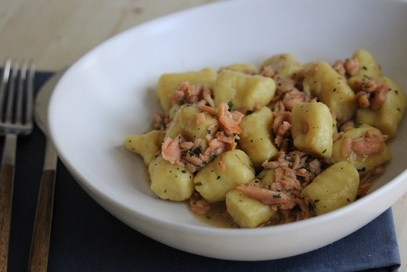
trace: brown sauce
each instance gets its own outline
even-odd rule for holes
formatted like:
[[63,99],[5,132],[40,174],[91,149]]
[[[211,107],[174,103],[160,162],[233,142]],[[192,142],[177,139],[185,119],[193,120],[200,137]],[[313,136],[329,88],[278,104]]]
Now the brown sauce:
[[239,228],[239,226],[234,222],[233,221],[230,216],[225,213],[226,209],[226,206],[224,202],[217,202],[219,203],[215,203],[211,204],[211,208],[209,212],[208,213],[204,215],[200,215],[196,214],[191,211],[192,214],[200,221],[211,226],[221,228]]

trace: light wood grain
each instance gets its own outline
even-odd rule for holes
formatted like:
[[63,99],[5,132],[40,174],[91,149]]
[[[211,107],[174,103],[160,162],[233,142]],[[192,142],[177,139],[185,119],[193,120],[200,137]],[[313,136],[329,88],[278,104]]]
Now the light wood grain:
[[[155,0],[63,0],[59,1],[53,0],[0,0],[0,61],[6,56],[23,57],[30,57],[35,59],[38,70],[58,70],[71,64],[94,47],[109,38],[131,27],[161,16],[181,10],[216,1],[194,0],[173,0],[169,1]],[[407,271],[407,195],[403,195],[392,207],[402,262],[401,271]]]
[[162,1],[158,0],[135,1],[129,0],[92,0],[88,1],[72,0],[55,1],[47,0],[0,0],[0,45],[0,60],[9,55],[30,57],[35,59],[38,70],[58,70],[74,62],[84,54],[105,40],[131,27],[152,19],[180,10],[215,1],[193,0]]
[[2,164],[0,172],[0,272],[7,272],[8,254],[9,240],[11,220],[12,202],[13,189],[14,179],[14,165],[8,164]]
[[52,219],[55,184],[55,170],[44,170],[41,182],[38,199],[36,214],[33,233],[28,265],[28,272],[47,272],[49,249],[50,239]]

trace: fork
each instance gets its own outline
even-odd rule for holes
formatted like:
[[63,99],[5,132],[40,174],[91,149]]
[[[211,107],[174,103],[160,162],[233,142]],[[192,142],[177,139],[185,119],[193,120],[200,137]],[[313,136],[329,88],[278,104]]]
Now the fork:
[[27,135],[31,133],[33,128],[33,83],[35,66],[33,61],[23,61],[19,70],[19,63],[8,58],[5,61],[2,77],[0,84],[0,134],[5,136],[5,139],[0,172],[0,271],[2,272],[7,270],[8,253],[12,203],[14,182],[14,174],[16,151],[17,135]]

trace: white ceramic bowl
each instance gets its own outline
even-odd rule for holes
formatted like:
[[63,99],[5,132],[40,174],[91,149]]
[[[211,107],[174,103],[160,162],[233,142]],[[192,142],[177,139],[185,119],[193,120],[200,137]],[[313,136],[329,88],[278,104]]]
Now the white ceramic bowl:
[[324,0],[310,1],[297,0],[225,1],[181,12],[140,25],[122,33],[103,43],[84,56],[69,69],[60,81],[51,100],[49,119],[52,139],[60,157],[81,185],[98,203],[115,216],[138,231],[160,242],[188,252],[216,258],[236,260],[260,260],[281,258],[296,255],[319,248],[344,237],[365,225],[386,210],[407,191],[407,153],[404,146],[407,133],[407,118],[404,118],[392,145],[393,161],[388,165],[386,174],[376,182],[369,195],[358,201],[334,212],[307,220],[286,225],[256,229],[220,229],[200,223],[189,211],[186,204],[164,202],[157,199],[146,184],[146,170],[140,157],[125,150],[122,145],[125,136],[135,133],[144,133],[149,128],[151,115],[159,109],[153,90],[159,76],[166,72],[181,72],[210,67],[215,69],[234,62],[259,64],[271,55],[285,52],[294,54],[300,62],[320,60],[333,61],[350,57],[356,49],[363,48],[369,50],[381,64],[383,73],[396,81],[403,89],[407,91],[407,3],[398,1],[328,1]]

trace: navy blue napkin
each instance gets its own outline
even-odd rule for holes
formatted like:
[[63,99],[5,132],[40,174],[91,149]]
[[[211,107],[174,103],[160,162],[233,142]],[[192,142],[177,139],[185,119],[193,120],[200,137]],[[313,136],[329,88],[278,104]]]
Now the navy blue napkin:
[[[127,226],[108,213],[83,191],[60,161],[58,167],[49,261],[49,271],[68,272],[95,271],[223,271],[396,271],[400,265],[400,259],[391,210],[388,210],[363,228],[339,241],[317,250],[293,257],[277,260],[248,262],[219,260],[195,255],[177,250],[150,239]],[[31,136],[19,138],[18,143],[9,256],[9,271],[27,271],[27,266],[38,191],[44,155],[45,138],[36,126]],[[48,72],[36,72],[35,87],[36,91],[53,74]],[[0,152],[3,147],[3,139],[0,139]]]

